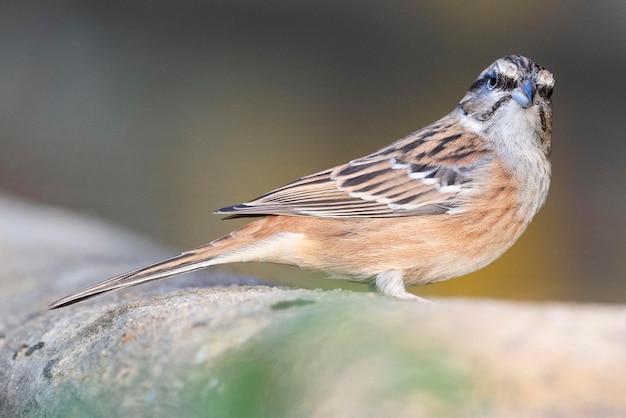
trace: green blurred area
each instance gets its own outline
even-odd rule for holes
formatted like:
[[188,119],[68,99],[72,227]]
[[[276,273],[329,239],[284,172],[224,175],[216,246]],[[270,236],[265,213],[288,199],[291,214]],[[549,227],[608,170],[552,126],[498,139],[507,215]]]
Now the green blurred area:
[[344,416],[348,410],[352,416],[375,417],[386,416],[468,416],[477,411],[483,411],[490,400],[481,385],[484,372],[466,360],[459,360],[458,353],[452,352],[443,341],[403,332],[379,310],[374,313],[361,306],[358,312],[347,310],[345,306],[326,306],[322,309],[314,307],[267,329],[251,342],[228,352],[213,364],[204,365],[189,373],[189,384],[181,394],[186,408],[184,416],[269,417]]
[[[456,347],[448,340],[459,335],[436,335],[442,330],[431,322],[418,328],[411,323],[412,315],[398,315],[398,309],[410,307],[391,300],[369,298],[351,299],[339,296],[330,300],[314,298],[288,299],[274,303],[271,315],[261,310],[252,318],[244,314],[233,320],[207,315],[208,322],[229,327],[222,335],[225,341],[218,342],[206,337],[188,354],[185,349],[193,346],[187,341],[161,341],[161,350],[175,353],[167,362],[167,367],[159,361],[163,354],[140,333],[131,341],[115,347],[115,338],[106,338],[102,332],[96,332],[91,343],[113,358],[105,359],[94,347],[74,354],[74,361],[90,363],[88,373],[53,363],[49,368],[49,377],[37,400],[29,409],[29,416],[79,417],[136,416],[228,417],[373,417],[488,416],[493,409],[498,409],[498,398],[488,389],[498,383],[492,367],[463,346]],[[242,329],[245,322],[263,323],[260,331],[249,337]],[[191,339],[205,324],[199,322],[191,329],[185,324],[183,335]],[[136,347],[149,346],[144,350],[138,350],[138,359],[119,350],[129,349],[126,343]],[[232,346],[232,331],[238,342]],[[146,317],[136,317],[137,322]]]
[[[213,210],[250,199],[301,176],[364,155],[444,115],[452,109],[480,71],[497,58],[513,53],[528,55],[555,73],[553,152],[553,183],[547,205],[519,242],[496,263],[468,277],[422,288],[418,293],[615,302],[626,302],[626,198],[624,191],[626,142],[623,138],[626,59],[626,2],[548,1],[423,1],[374,2],[370,1],[238,1],[90,1],[2,3],[0,11],[0,189],[24,197],[86,212],[129,227],[179,249],[195,247],[234,229],[241,221],[220,222]],[[360,285],[324,280],[319,275],[288,267],[255,265],[233,267],[238,271],[304,287],[365,289]]]

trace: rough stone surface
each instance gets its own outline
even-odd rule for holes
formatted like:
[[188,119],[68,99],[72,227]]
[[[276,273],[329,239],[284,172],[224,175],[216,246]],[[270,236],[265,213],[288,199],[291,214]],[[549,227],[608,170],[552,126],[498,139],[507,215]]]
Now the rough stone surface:
[[0,197],[0,252],[3,262],[0,268],[0,416],[73,416],[350,417],[509,417],[624,417],[626,408],[626,307],[570,304],[540,304],[474,300],[440,300],[431,305],[391,299],[374,294],[277,288],[254,284],[254,280],[211,271],[119,292],[55,311],[45,310],[51,300],[101,279],[172,253],[104,223],[55,210]]

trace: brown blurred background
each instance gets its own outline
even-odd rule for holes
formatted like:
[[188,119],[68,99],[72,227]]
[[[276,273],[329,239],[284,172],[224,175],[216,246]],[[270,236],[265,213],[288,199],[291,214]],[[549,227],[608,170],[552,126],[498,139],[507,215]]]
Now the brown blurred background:
[[[556,75],[552,188],[547,204],[523,237],[504,257],[485,269],[464,278],[421,288],[419,294],[477,295],[510,298],[626,302],[626,170],[625,166],[626,2],[620,1],[369,1],[82,1],[1,3],[0,12],[0,191],[34,200],[74,209],[133,229],[180,250],[205,243],[241,225],[240,221],[221,222],[212,210],[249,199],[299,177],[370,152],[450,112],[477,75],[496,58],[513,53],[527,55],[553,71]],[[255,264],[235,267],[237,271],[303,287],[365,289],[361,286],[321,279],[321,275],[287,267]]]

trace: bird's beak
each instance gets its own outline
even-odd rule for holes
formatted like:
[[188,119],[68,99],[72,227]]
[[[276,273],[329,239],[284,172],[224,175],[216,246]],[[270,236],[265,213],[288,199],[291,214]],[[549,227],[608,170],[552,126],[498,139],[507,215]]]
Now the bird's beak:
[[530,80],[526,80],[522,86],[513,90],[512,95],[512,99],[522,106],[522,107],[527,108],[533,105],[536,88],[535,84]]

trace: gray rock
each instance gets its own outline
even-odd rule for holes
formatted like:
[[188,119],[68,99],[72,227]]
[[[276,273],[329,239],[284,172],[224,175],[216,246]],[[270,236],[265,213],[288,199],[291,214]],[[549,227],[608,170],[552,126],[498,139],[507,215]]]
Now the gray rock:
[[168,255],[168,251],[103,223],[49,208],[33,206],[3,197],[0,201],[0,253],[4,262],[0,269],[0,416],[75,416],[346,417],[505,417],[626,417],[626,308],[621,306],[516,303],[484,300],[441,300],[432,305],[396,300],[370,293],[289,289],[253,284],[253,279],[229,276],[215,270],[117,292],[59,310],[46,311],[47,304],[55,298],[99,280]]

